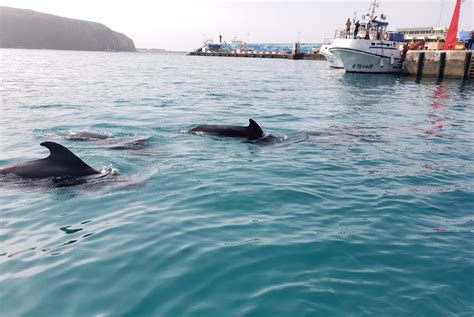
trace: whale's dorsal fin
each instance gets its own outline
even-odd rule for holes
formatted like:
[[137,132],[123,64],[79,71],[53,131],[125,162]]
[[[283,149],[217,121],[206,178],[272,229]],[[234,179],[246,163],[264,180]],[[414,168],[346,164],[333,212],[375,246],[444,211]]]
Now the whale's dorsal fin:
[[43,142],[39,145],[49,148],[50,154],[46,159],[55,161],[65,165],[73,166],[77,168],[93,169],[83,161],[68,149],[65,147],[57,143],[47,141],[49,142]]
[[249,119],[249,124],[248,128],[254,132],[254,133],[259,135],[263,135],[263,131],[259,125],[253,119]]

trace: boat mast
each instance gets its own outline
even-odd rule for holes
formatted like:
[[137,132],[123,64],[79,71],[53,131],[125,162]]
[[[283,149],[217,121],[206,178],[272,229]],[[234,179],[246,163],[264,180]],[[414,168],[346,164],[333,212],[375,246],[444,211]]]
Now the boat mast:
[[379,3],[377,3],[377,0],[373,0],[371,3],[371,4],[368,10],[369,11],[368,13],[369,17],[369,21],[372,21],[374,19],[375,9],[377,6],[378,8]]

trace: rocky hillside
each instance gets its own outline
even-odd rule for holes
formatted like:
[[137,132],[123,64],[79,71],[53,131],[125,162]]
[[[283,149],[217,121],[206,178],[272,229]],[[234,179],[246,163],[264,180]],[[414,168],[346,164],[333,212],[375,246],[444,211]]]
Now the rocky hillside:
[[0,6],[0,48],[48,49],[67,50],[114,51],[136,51],[133,41],[125,35],[114,31],[99,23],[73,19],[21,9]]

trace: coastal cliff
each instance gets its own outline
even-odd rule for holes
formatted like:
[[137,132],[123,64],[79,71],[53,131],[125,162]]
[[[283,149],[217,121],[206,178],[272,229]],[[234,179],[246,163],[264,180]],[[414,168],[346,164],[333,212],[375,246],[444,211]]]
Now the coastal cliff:
[[63,50],[113,51],[136,51],[133,41],[124,34],[113,31],[104,25],[99,23],[67,18],[38,12],[31,10],[19,9],[0,6],[0,48],[50,49]]

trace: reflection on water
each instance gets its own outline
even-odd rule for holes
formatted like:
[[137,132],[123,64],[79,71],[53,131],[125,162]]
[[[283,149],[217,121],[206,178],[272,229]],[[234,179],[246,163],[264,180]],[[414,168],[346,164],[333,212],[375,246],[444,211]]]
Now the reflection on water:
[[361,89],[371,89],[375,87],[382,87],[380,86],[391,87],[401,82],[405,79],[402,74],[393,73],[387,74],[380,76],[380,74],[360,73],[344,73],[341,79],[341,83],[344,85],[354,89],[356,88]]
[[436,86],[433,97],[433,99],[431,106],[432,109],[428,115],[428,121],[431,123],[432,127],[431,129],[425,131],[425,133],[434,136],[441,137],[442,129],[445,124],[445,118],[441,117],[442,112],[442,108],[447,107],[447,102],[450,98],[449,87],[444,84],[440,84]]

